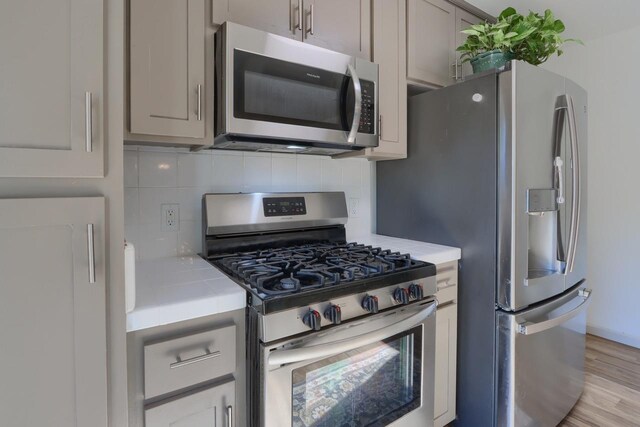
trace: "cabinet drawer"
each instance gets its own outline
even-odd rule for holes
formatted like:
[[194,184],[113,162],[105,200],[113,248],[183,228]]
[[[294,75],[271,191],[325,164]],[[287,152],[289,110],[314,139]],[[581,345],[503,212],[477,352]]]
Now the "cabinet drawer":
[[226,327],[189,335],[144,346],[144,367],[145,399],[150,398],[178,390],[234,372],[236,361],[236,325],[231,325]]
[[164,403],[145,409],[145,427],[206,427],[230,425],[235,425],[235,381],[231,381],[224,384],[206,389],[174,399]]
[[456,261],[446,263],[437,265],[436,268],[437,291],[436,296],[440,304],[457,299],[458,269],[458,262]]

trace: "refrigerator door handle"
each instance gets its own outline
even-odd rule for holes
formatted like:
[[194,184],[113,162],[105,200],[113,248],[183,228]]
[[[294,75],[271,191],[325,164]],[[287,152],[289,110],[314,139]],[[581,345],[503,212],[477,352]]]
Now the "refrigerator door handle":
[[551,329],[569,321],[581,313],[589,304],[591,296],[591,289],[579,289],[578,297],[584,299],[580,304],[570,311],[551,319],[536,323],[530,322],[521,323],[517,325],[517,332],[523,335],[531,335]]
[[554,167],[556,166],[558,177],[558,186],[559,193],[558,200],[562,197],[562,202],[558,201],[560,203],[564,202],[564,188],[561,173],[562,162],[558,166],[557,161],[561,152],[560,147],[562,134],[561,127],[564,122],[564,114],[559,113],[566,113],[567,118],[571,151],[571,161],[570,166],[572,173],[572,194],[568,246],[566,255],[560,260],[566,262],[564,273],[565,275],[573,271],[575,260],[578,236],[580,211],[580,169],[578,147],[578,139],[575,115],[575,111],[573,101],[570,95],[566,94],[558,97],[556,104],[557,121],[555,126],[556,132]]

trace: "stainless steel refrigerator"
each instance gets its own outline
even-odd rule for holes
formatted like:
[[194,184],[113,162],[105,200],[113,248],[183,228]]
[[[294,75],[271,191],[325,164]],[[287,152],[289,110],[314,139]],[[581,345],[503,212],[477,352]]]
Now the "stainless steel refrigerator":
[[480,74],[456,85],[414,96],[409,101],[408,159],[377,163],[377,233],[461,247],[458,306],[457,421],[458,426],[556,426],[577,402],[583,388],[586,321],[586,309],[590,301],[587,279],[586,240],[587,94],[581,87],[561,76],[525,63],[513,62],[503,69]]

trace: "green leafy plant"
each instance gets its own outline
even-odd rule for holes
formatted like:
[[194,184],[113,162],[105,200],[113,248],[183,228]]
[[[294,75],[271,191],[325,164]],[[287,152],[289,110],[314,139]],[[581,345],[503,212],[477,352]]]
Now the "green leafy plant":
[[461,32],[468,36],[465,42],[456,49],[461,52],[464,61],[468,61],[485,52],[499,51],[511,58],[528,62],[537,66],[544,62],[556,52],[559,56],[563,53],[561,49],[562,44],[569,41],[582,42],[572,39],[563,39],[560,35],[565,29],[564,23],[560,20],[555,18],[551,10],[546,10],[543,16],[532,11],[526,16],[519,14],[514,8],[510,7],[502,11],[495,24],[486,22],[474,25]]

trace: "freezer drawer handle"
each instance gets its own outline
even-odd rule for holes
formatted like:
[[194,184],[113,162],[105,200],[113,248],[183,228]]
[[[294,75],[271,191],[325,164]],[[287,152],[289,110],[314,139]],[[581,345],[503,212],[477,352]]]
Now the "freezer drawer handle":
[[287,350],[274,350],[269,356],[268,362],[269,366],[277,366],[287,364],[300,362],[313,359],[327,357],[353,350],[382,340],[408,330],[420,324],[426,319],[435,313],[438,304],[434,302],[427,307],[416,314],[406,319],[377,330],[352,337],[324,344],[315,345]]
[[583,300],[577,307],[570,311],[552,319],[537,323],[526,322],[522,324],[518,324],[517,331],[523,335],[531,335],[551,329],[565,323],[580,314],[589,304],[591,296],[591,290],[585,289],[580,289],[578,294]]

